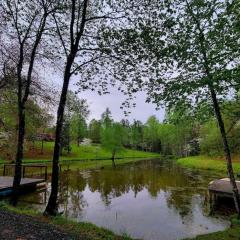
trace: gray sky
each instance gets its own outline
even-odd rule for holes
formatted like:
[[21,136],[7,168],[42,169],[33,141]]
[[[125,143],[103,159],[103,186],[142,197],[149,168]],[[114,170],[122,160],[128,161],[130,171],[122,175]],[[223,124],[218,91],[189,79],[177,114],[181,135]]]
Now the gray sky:
[[[124,114],[124,109],[120,109],[121,103],[127,98],[122,93],[115,88],[112,87],[108,89],[110,93],[102,96],[98,95],[97,92],[89,91],[85,91],[78,94],[79,98],[83,98],[87,100],[90,106],[91,113],[88,120],[94,119],[100,119],[101,115],[106,109],[108,106],[112,114],[114,121],[119,121],[124,118],[129,120],[131,122],[135,119],[143,122],[144,123],[151,115],[155,115],[161,122],[164,117],[164,109],[155,110],[155,105],[149,103],[145,103],[146,97],[146,93],[142,92],[137,93],[136,98],[134,101],[136,103],[136,107],[130,109],[131,112],[126,118]],[[42,78],[43,77],[50,82],[51,82],[60,90],[62,86],[62,77],[60,72],[54,72],[47,68],[46,68],[41,71]],[[77,82],[73,79],[71,79],[70,88],[72,91],[77,90],[77,87],[73,84]]]
[[87,100],[90,105],[91,114],[89,119],[95,118],[100,120],[101,115],[105,110],[108,106],[113,115],[114,120],[119,121],[123,118],[127,118],[131,123],[133,119],[139,120],[145,123],[149,116],[154,115],[160,120],[162,121],[164,117],[164,111],[163,109],[156,111],[154,105],[149,103],[145,103],[146,94],[142,92],[137,94],[136,98],[134,102],[136,103],[136,107],[130,109],[131,113],[126,117],[125,117],[124,113],[124,109],[120,109],[121,104],[124,100],[126,96],[116,89],[112,88],[110,90],[110,94],[99,96],[96,92],[88,91],[78,94],[79,97],[87,99]]

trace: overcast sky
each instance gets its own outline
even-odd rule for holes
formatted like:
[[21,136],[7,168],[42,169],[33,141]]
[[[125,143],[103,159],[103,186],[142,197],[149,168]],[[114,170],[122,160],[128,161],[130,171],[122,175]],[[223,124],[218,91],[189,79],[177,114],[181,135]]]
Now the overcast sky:
[[[122,103],[127,98],[122,93],[115,88],[111,87],[109,90],[110,93],[105,95],[100,96],[96,92],[90,91],[85,91],[78,94],[79,98],[83,98],[87,100],[90,106],[91,113],[88,120],[94,119],[101,119],[101,114],[105,111],[108,106],[110,110],[115,121],[119,121],[127,118],[131,123],[135,119],[143,122],[144,123],[151,115],[155,115],[161,122],[164,117],[164,109],[156,110],[154,105],[150,103],[145,103],[146,98],[146,94],[144,92],[140,92],[136,95],[136,99],[133,101],[136,103],[136,107],[130,109],[130,114],[126,117],[124,114],[124,109],[120,109]],[[42,78],[43,77],[50,82],[53,82],[60,92],[62,85],[62,78],[61,73],[52,72],[51,70],[47,68],[41,71]],[[74,78],[71,81],[69,88],[74,91],[77,90]]]
[[86,98],[89,104],[90,104],[90,108],[91,112],[90,119],[95,118],[100,120],[101,115],[105,110],[108,106],[110,110],[115,121],[119,121],[124,118],[127,118],[131,123],[133,119],[139,120],[145,123],[149,116],[154,115],[160,120],[162,121],[164,117],[164,111],[160,110],[156,111],[154,104],[145,103],[146,95],[143,93],[138,93],[136,98],[134,102],[136,103],[136,107],[130,109],[131,114],[130,112],[129,116],[125,117],[124,113],[124,109],[120,109],[121,103],[125,100],[125,96],[116,89],[112,88],[110,90],[110,94],[99,96],[96,92],[88,91],[78,94],[80,98]]

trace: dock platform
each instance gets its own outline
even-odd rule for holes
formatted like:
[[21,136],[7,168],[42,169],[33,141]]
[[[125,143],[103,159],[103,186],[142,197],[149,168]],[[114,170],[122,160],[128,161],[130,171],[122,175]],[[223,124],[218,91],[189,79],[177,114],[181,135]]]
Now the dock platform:
[[[13,183],[13,177],[5,176],[0,176],[0,197],[2,197],[6,196],[11,195],[12,191],[13,191],[12,187]],[[37,187],[40,184],[42,184],[46,182],[46,180],[44,179],[40,179],[26,178],[22,178],[21,180],[20,187],[25,190],[26,189],[33,188],[33,189]]]
[[[216,180],[210,182],[208,187],[209,191],[210,199],[210,204],[211,210],[214,210],[217,202],[218,200],[218,198],[232,198],[233,200],[233,195],[232,186],[229,178],[225,178]],[[237,186],[240,193],[240,181],[236,181]]]
[[[220,195],[226,197],[232,197],[233,195],[231,183],[229,178],[222,178],[224,179],[215,180],[209,183],[209,187],[208,188],[210,193]],[[240,181],[236,181],[237,186],[240,193]]]

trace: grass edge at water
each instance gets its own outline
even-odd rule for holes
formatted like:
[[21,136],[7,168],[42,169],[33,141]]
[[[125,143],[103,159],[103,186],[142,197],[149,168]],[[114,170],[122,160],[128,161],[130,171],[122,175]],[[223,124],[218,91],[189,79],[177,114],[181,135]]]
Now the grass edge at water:
[[[208,170],[217,172],[221,173],[225,173],[227,176],[227,166],[225,161],[223,160],[212,157],[201,155],[197,156],[191,156],[182,158],[178,158],[176,161],[178,164],[184,167],[201,170]],[[233,166],[235,173],[239,173],[240,171],[240,163],[234,161]]]

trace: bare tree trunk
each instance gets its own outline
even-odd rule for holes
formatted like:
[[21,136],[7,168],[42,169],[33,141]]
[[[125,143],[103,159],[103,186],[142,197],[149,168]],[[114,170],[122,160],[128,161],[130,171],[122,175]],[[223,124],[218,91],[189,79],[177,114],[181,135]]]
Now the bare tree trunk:
[[70,77],[70,73],[71,65],[68,63],[69,66],[66,67],[64,81],[61,94],[60,101],[57,114],[57,119],[55,136],[55,143],[53,156],[52,169],[51,190],[51,192],[49,200],[44,213],[46,215],[56,215],[58,212],[58,201],[57,203],[58,198],[59,176],[59,159],[61,147],[61,138],[63,122],[64,112],[66,101],[67,94],[69,83]]
[[115,154],[116,152],[117,151],[113,150],[111,159],[112,161],[112,165],[115,169],[116,168],[115,159]]
[[25,111],[24,107],[20,104],[19,103],[18,110],[18,123],[19,121],[18,128],[18,137],[17,148],[16,157],[14,174],[13,185],[13,196],[11,200],[11,203],[15,206],[17,203],[17,197],[19,193],[20,184],[21,182],[22,173],[22,169],[23,149],[24,144],[25,128]]
[[211,97],[212,99],[213,105],[218,123],[221,134],[221,136],[223,144],[225,158],[227,162],[227,166],[228,174],[232,188],[234,201],[236,209],[238,214],[238,218],[240,218],[240,197],[236,182],[234,174],[234,171],[232,166],[232,162],[231,155],[226,134],[226,132],[220,109],[218,101],[216,95],[215,90],[210,86]]

